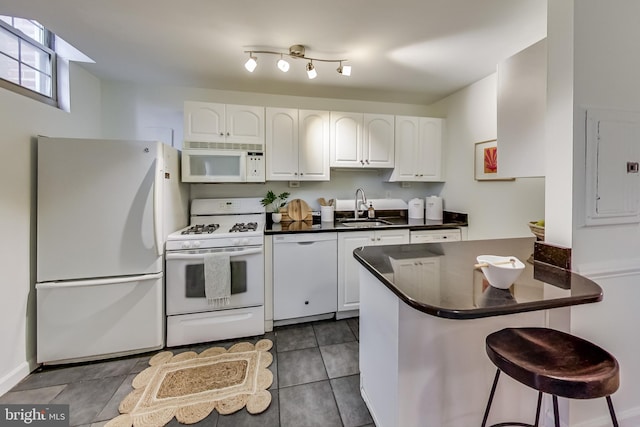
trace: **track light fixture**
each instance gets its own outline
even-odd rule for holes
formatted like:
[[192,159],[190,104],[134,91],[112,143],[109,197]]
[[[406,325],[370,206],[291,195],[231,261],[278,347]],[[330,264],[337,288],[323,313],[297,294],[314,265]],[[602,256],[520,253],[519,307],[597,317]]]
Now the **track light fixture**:
[[266,54],[279,55],[280,58],[277,62],[277,67],[283,72],[287,72],[291,66],[284,58],[285,55],[295,59],[304,59],[309,61],[306,66],[307,75],[309,79],[313,79],[317,77],[317,72],[313,63],[313,61],[324,62],[331,62],[340,64],[336,71],[343,76],[351,76],[351,65],[344,65],[341,63],[348,61],[347,59],[322,59],[309,57],[305,55],[305,46],[301,45],[293,45],[289,47],[289,52],[285,53],[273,51],[260,50],[244,51],[244,53],[249,53],[249,60],[245,63],[245,67],[249,72],[253,72],[257,66],[257,58],[254,54]]

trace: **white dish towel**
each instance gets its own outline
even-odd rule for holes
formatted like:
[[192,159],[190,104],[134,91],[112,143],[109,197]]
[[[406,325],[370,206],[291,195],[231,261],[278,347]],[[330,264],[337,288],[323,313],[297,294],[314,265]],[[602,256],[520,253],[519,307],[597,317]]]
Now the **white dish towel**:
[[204,255],[204,268],[205,290],[205,295],[207,299],[207,303],[215,307],[221,307],[229,305],[231,293],[231,279],[230,258],[228,254],[222,253],[208,253]]

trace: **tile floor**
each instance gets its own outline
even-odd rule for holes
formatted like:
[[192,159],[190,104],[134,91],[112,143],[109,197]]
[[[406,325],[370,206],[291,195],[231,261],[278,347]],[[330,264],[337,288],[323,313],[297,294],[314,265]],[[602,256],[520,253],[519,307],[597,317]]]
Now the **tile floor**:
[[[220,415],[215,411],[195,426],[220,427],[304,427],[308,426],[343,427],[375,426],[359,392],[358,350],[358,318],[339,320],[331,320],[279,327],[264,336],[169,349],[175,353],[191,350],[199,352],[211,346],[229,347],[236,342],[249,341],[254,343],[263,338],[269,338],[275,343],[271,351],[275,359],[270,368],[275,375],[271,388],[272,402],[266,412],[252,416],[244,409],[227,416]],[[13,403],[45,404],[50,403],[70,404],[70,425],[100,427],[117,415],[119,402],[132,390],[131,383],[136,374],[146,368],[149,359],[154,353],[100,362],[47,368],[34,372],[0,398],[0,404]],[[167,426],[181,426],[174,418]]]

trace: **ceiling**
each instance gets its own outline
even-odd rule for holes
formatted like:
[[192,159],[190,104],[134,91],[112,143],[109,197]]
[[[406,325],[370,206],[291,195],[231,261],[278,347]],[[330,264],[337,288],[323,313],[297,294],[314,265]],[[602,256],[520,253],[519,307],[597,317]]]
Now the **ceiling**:
[[[494,72],[497,63],[546,36],[546,0],[253,0],[102,0],[0,0],[0,13],[36,19],[94,60],[96,64],[82,64],[90,72],[103,79],[240,91],[417,104],[430,104]],[[312,81],[307,78],[305,70],[306,61],[300,59],[290,60],[291,68],[285,75],[275,67],[277,56],[258,54],[258,68],[251,74],[242,66],[248,57],[244,50],[259,49],[286,52],[293,43],[305,45],[308,56],[330,59],[348,58],[353,70],[349,78],[336,73],[337,64],[314,62],[319,76]]]

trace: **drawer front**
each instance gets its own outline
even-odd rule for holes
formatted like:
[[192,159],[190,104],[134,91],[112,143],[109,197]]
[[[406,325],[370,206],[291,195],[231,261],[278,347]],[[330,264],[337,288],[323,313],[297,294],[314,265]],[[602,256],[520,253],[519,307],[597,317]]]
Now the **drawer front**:
[[459,229],[453,230],[432,230],[412,231],[410,234],[410,243],[429,243],[434,242],[457,241],[461,241],[461,233]]

